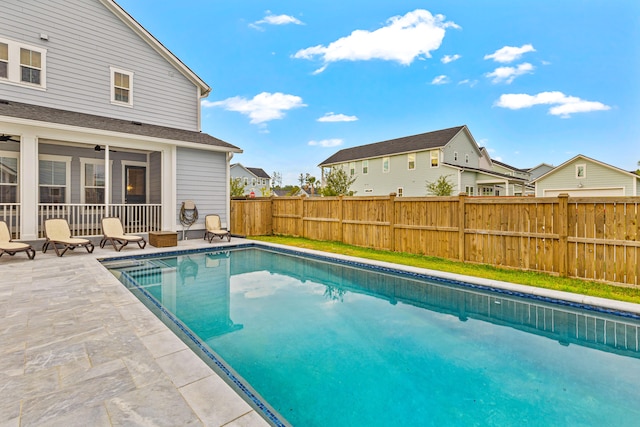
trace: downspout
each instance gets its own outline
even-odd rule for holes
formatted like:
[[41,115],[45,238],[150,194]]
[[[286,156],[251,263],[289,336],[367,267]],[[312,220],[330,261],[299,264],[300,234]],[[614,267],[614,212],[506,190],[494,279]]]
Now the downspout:
[[231,232],[230,213],[230,202],[231,198],[230,191],[230,179],[231,181],[230,172],[230,164],[234,154],[233,152],[227,152],[226,173],[226,212],[227,230]]

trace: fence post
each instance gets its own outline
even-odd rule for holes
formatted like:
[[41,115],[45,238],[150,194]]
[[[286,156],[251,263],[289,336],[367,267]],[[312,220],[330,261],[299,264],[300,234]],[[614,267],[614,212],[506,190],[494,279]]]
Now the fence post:
[[395,251],[395,203],[396,193],[390,193],[389,195],[387,218],[389,222],[389,251]]
[[560,277],[567,277],[568,273],[568,201],[569,195],[566,193],[562,193],[558,195],[558,228],[559,242],[557,259],[553,261],[557,262]]
[[305,196],[304,194],[300,196],[299,203],[299,215],[300,221],[299,219],[300,231],[300,235],[303,239],[305,237],[304,222],[304,200]]
[[344,243],[343,238],[343,195],[338,196],[338,221],[339,227],[337,239],[339,242]]
[[466,218],[465,213],[465,203],[467,195],[464,191],[458,195],[458,243],[459,247],[458,252],[458,260],[464,263],[466,254],[465,233],[465,222]]
[[274,199],[275,199],[273,194],[272,193],[270,197],[269,210],[269,225],[267,231],[267,235],[273,235],[273,220],[274,214],[273,216],[274,204]]

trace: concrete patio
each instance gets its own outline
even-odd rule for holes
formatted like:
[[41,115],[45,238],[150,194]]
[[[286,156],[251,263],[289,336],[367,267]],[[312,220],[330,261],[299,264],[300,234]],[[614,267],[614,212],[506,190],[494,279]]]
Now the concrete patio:
[[[173,248],[155,248],[149,245],[143,251],[132,245],[117,253],[109,246],[89,254],[81,247],[59,259],[51,249],[45,254],[38,250],[35,260],[28,260],[26,255],[3,256],[0,261],[0,427],[19,426],[186,426],[195,425],[241,427],[269,425],[263,418],[105,269],[97,262],[96,258],[166,251]],[[224,246],[222,242],[211,244],[195,239],[179,242],[178,249]]]

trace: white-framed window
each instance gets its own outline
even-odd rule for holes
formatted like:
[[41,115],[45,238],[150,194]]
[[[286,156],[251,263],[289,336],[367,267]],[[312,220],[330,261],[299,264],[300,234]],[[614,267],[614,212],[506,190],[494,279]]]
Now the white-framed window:
[[433,168],[439,167],[439,150],[434,150],[430,151],[430,166]]
[[255,187],[256,183],[256,179],[254,176],[252,179],[252,187]]
[[80,158],[81,168],[81,203],[92,204],[101,204],[105,203],[105,168],[104,159],[100,159]]
[[475,187],[473,186],[465,186],[465,193],[469,196],[474,196],[475,194]]
[[114,104],[128,106],[133,106],[133,72],[123,70],[112,67],[110,67],[111,79],[111,103]]
[[354,162],[350,162],[349,165],[349,176],[354,176],[356,171],[356,163]]
[[18,169],[19,165],[17,152],[12,152],[0,151],[0,203],[18,203]]
[[586,178],[586,174],[587,172],[586,168],[586,164],[576,164],[575,167],[575,175],[576,179],[582,179]]
[[244,177],[244,186],[247,186],[249,181],[248,182],[248,177]]
[[414,153],[409,153],[407,156],[407,162],[408,170],[415,170],[416,166],[416,154]]
[[465,163],[468,164],[469,162],[469,154],[465,154]]
[[70,169],[71,157],[66,156],[40,155],[39,158],[39,203],[69,203],[70,195],[69,187],[70,185]]
[[372,193],[373,191],[373,189],[371,188],[365,188],[364,192],[367,193]]
[[368,167],[369,163],[368,160],[363,160],[362,163],[362,174],[364,175],[368,174]]
[[398,187],[397,190],[397,197],[403,197],[403,187]]
[[390,169],[390,158],[388,157],[383,157],[382,160],[382,172],[384,173],[388,173]]
[[494,195],[494,188],[492,187],[482,187],[482,196],[490,196]]
[[458,161],[458,153],[456,150],[454,153],[454,161]]
[[9,61],[8,52],[8,44],[0,41],[0,78],[4,79],[8,79],[8,65]]
[[47,50],[40,47],[29,45],[24,43],[2,38],[0,38],[0,82],[15,84],[41,89],[46,88],[46,56]]

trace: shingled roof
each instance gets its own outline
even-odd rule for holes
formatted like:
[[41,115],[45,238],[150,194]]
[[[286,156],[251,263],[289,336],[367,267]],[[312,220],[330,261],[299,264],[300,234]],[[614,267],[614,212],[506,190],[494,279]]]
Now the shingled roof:
[[466,126],[459,126],[446,129],[379,142],[350,148],[342,149],[318,165],[321,167],[355,160],[379,157],[390,155],[424,150],[443,147],[458,133]]
[[259,178],[263,178],[270,179],[270,177],[263,169],[259,168],[257,168],[247,167],[246,169],[252,173],[254,175]]
[[11,101],[0,100],[0,116],[32,120],[40,122],[53,123],[85,128],[100,130],[179,141],[189,142],[224,148],[234,152],[242,152],[240,148],[205,133],[161,126],[88,114],[69,111]]

